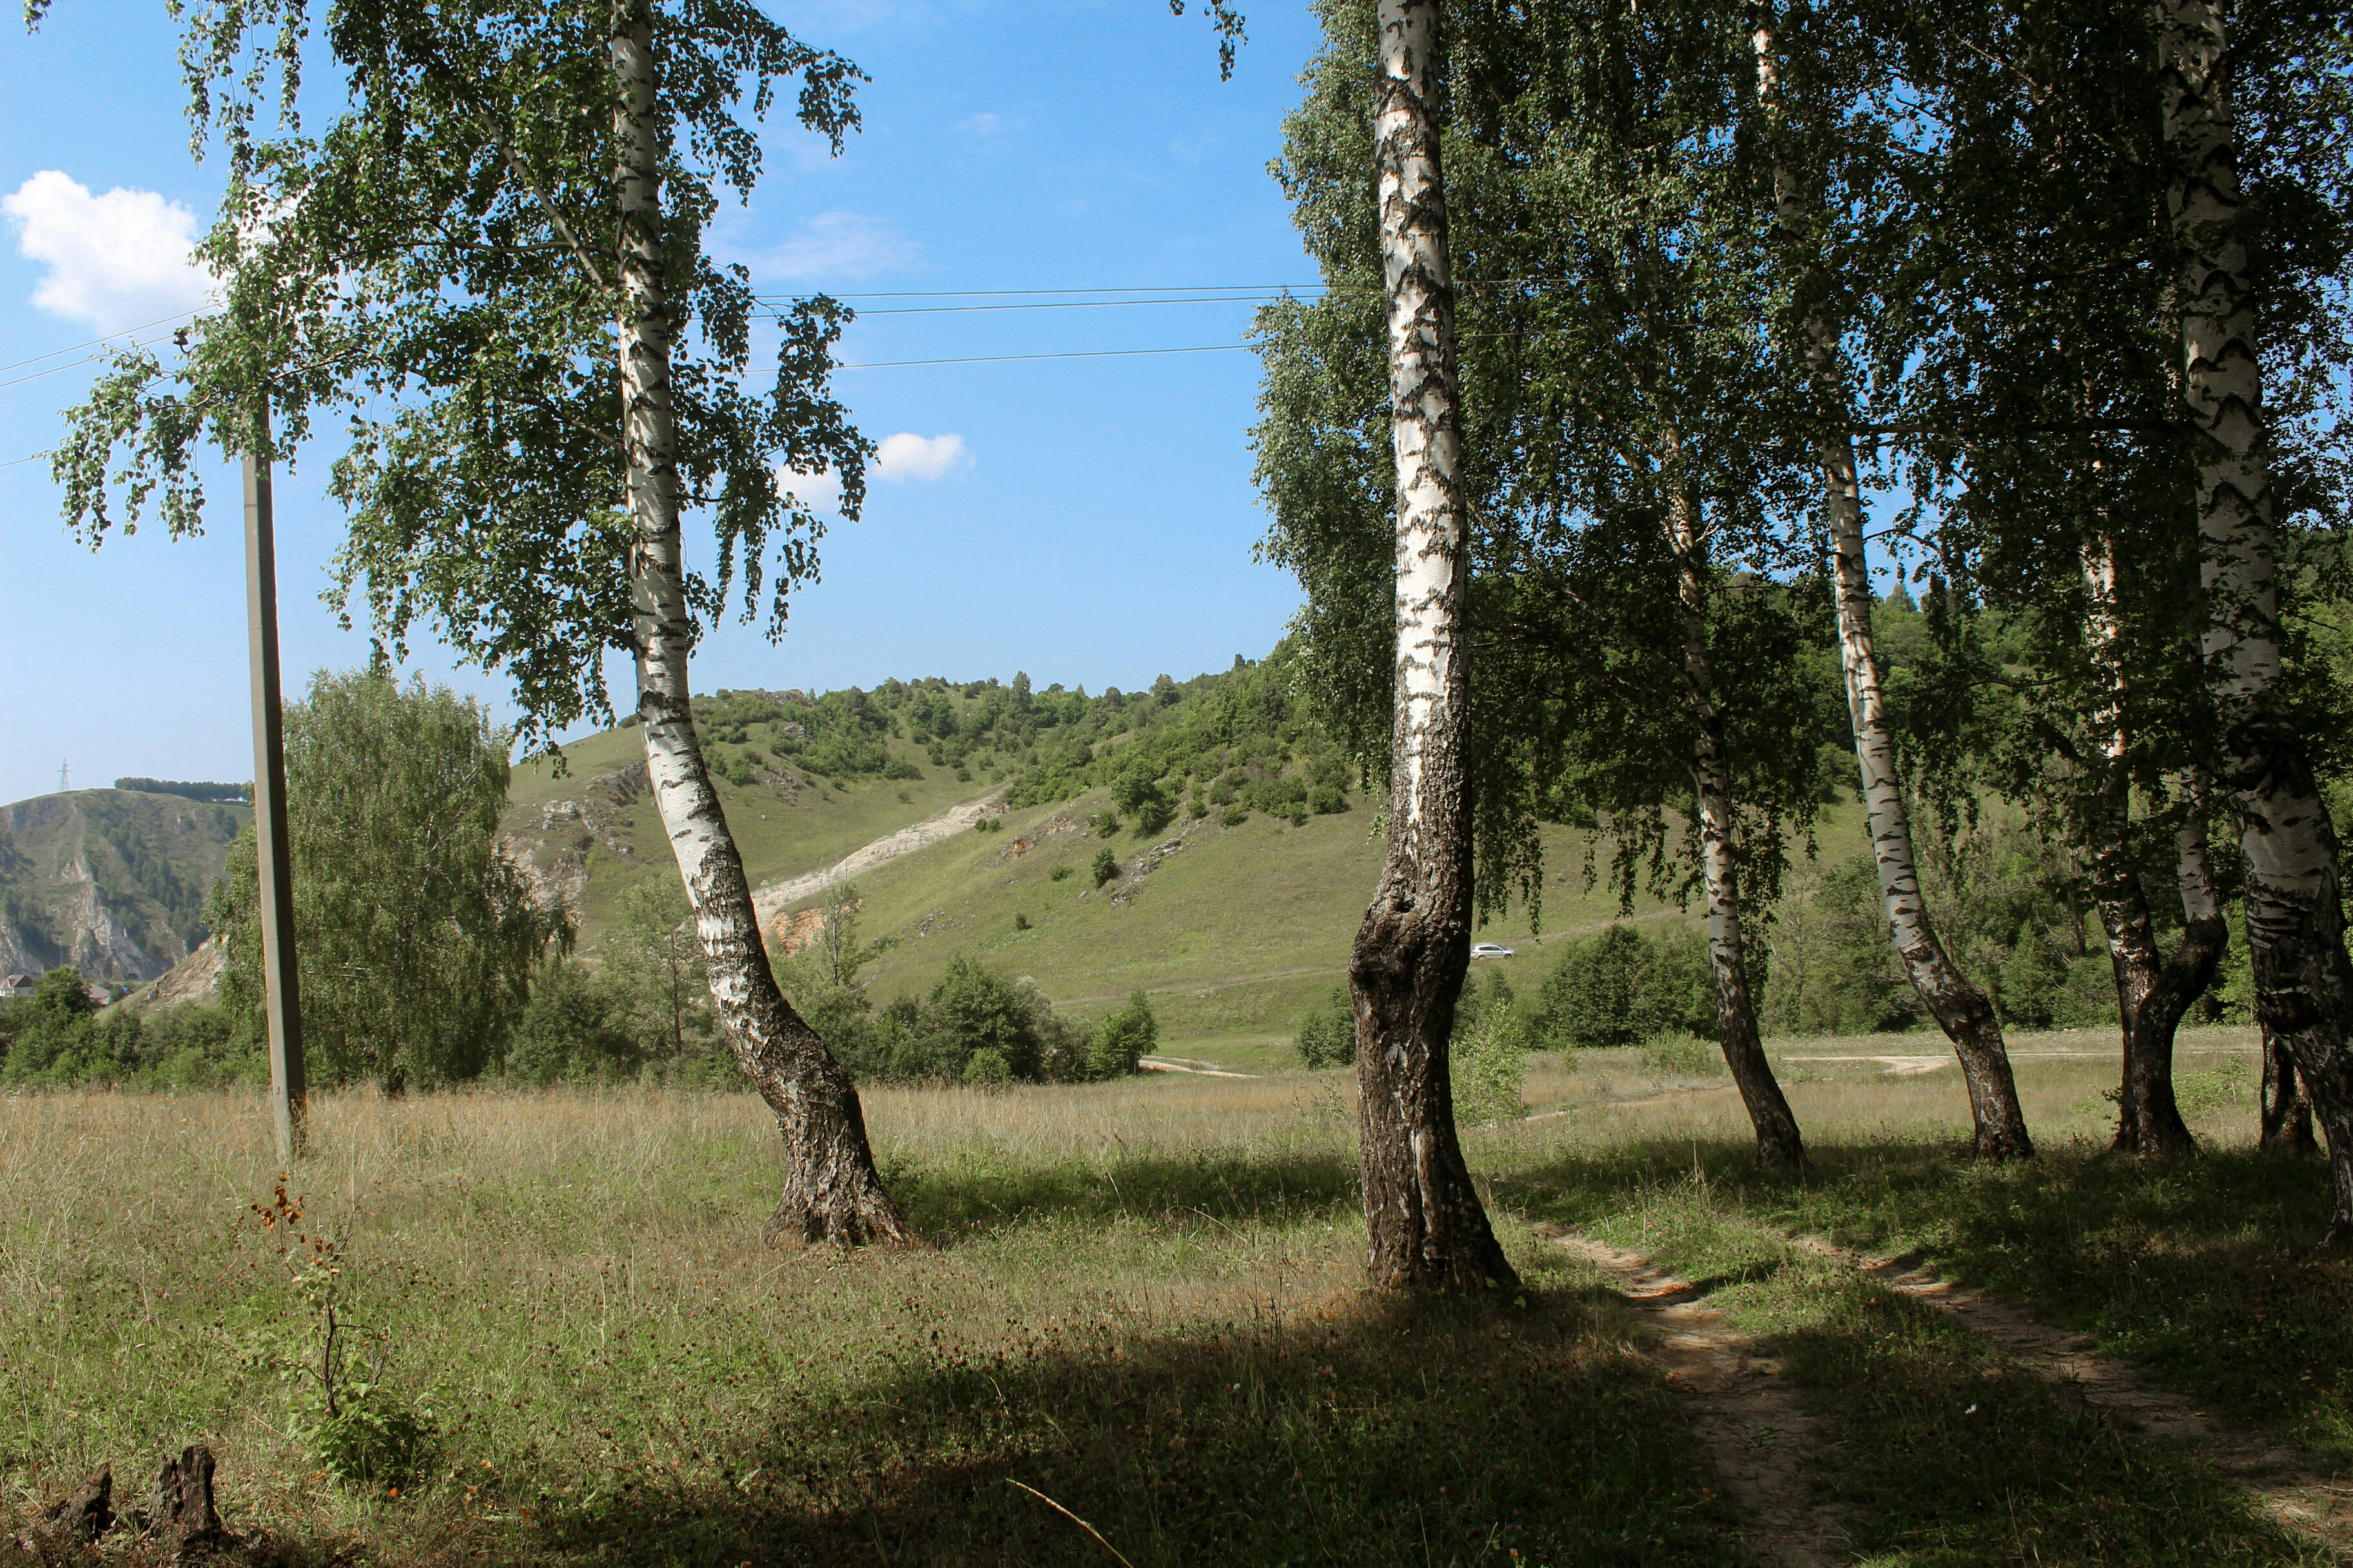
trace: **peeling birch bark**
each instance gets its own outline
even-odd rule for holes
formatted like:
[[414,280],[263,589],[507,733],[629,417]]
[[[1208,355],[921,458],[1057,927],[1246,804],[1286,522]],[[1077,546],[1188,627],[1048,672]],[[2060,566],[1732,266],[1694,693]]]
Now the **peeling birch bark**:
[[1386,862],[1374,898],[1356,938],[1350,961],[1360,1094],[1360,1163],[1371,1282],[1382,1289],[1440,1287],[1469,1289],[1516,1283],[1472,1184],[1456,1136],[1447,1047],[1469,958],[1472,848],[1466,757],[1468,689],[1464,635],[1466,547],[1452,295],[1435,97],[1441,85],[1438,0],[1381,0],[1375,130],[1380,243],[1388,307],[1388,335],[1396,478],[1394,729]]
[[2296,1068],[2330,1147],[2334,1205],[2323,1247],[2353,1247],[2353,963],[2346,953],[2337,844],[2283,693],[2273,518],[2253,281],[2247,247],[2238,230],[2241,203],[2226,19],[2215,0],[2168,0],[2160,49],[2165,137],[2173,165],[2168,205],[2183,258],[2180,286],[2184,405],[2194,426],[2202,575],[2211,616],[2203,641],[2207,681],[2220,716],[2219,781],[2228,792],[2244,861],[2244,910],[2260,1021]]
[[692,720],[688,676],[694,626],[685,590],[671,396],[671,325],[661,243],[658,77],[650,8],[645,0],[617,6],[608,52],[618,91],[615,113],[620,219],[620,304],[617,319],[627,461],[627,500],[636,534],[631,552],[631,594],[640,720],[652,792],[691,901],[724,1037],[733,1055],[775,1113],[787,1155],[784,1189],[765,1233],[774,1240],[914,1241],[914,1234],[880,1184],[852,1080],[778,990],[765,952],[743,864],[709,776]]
[[[1683,624],[1684,688],[1694,723],[1694,745],[1690,763],[1695,795],[1708,938],[1721,1047],[1752,1122],[1759,1160],[1794,1165],[1804,1158],[1799,1127],[1762,1048],[1746,969],[1737,869],[1733,839],[1736,827],[1730,766],[1724,742],[1724,715],[1714,683],[1705,628],[1708,546],[1686,489],[1669,473],[1667,526],[1678,560],[1678,597]],[[1670,436],[1670,464],[1678,443]]]
[[[1817,460],[1822,471],[1841,664],[1873,850],[1891,938],[1916,993],[1952,1043],[1971,1100],[1976,1156],[1994,1162],[2033,1153],[1998,1016],[1989,1000],[1954,963],[1936,934],[1919,886],[1915,853],[1873,647],[1871,594],[1854,448],[1842,422],[1816,442]],[[1836,343],[1827,324],[1817,323],[1810,351],[1815,374],[1832,405],[1845,411],[1834,374]],[[1785,234],[1795,238],[1803,229],[1806,205],[1788,170],[1776,166],[1777,213]],[[1769,105],[1778,98],[1774,35],[1762,27],[1754,34],[1761,99]]]

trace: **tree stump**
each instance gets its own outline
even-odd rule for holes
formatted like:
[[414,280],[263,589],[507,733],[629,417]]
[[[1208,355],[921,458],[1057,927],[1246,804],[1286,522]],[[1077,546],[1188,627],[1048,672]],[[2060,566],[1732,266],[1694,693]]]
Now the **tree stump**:
[[166,1455],[163,1461],[150,1505],[146,1534],[162,1544],[172,1560],[185,1563],[224,1542],[226,1538],[216,1509],[213,1486],[215,1459],[207,1446],[196,1445],[185,1447],[176,1458]]
[[111,1466],[103,1466],[74,1493],[43,1510],[27,1531],[18,1535],[14,1542],[16,1549],[48,1561],[55,1548],[95,1543],[115,1521],[111,1506]]

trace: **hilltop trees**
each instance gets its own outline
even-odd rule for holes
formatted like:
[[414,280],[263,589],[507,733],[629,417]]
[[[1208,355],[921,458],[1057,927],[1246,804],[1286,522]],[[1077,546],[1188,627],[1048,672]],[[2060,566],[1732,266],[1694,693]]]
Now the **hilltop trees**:
[[[607,705],[602,661],[613,650],[630,657],[653,795],[679,858],[727,1044],[773,1108],[789,1156],[771,1235],[853,1240],[912,1236],[879,1183],[852,1081],[783,997],[767,968],[744,877],[695,733],[687,675],[692,640],[741,584],[743,613],[781,632],[789,590],[813,572],[818,523],[789,476],[835,473],[844,515],[857,515],[869,449],[825,386],[844,310],[820,297],[779,318],[773,384],[747,390],[755,312],[746,274],[713,262],[703,241],[723,189],[747,195],[761,171],[756,123],[794,86],[801,123],[836,145],[856,123],[853,65],[800,41],[744,0],[633,0],[618,6],[333,5],[322,20],[346,105],[318,137],[300,134],[293,115],[305,0],[265,0],[263,5],[190,12],[185,45],[199,132],[215,130],[228,150],[228,193],[201,257],[221,280],[225,305],[198,321],[173,395],[154,359],[131,353],[76,413],[56,461],[70,516],[93,539],[114,521],[113,451],[130,449],[120,494],[131,519],[152,501],[174,531],[198,526],[203,498],[186,459],[207,432],[229,451],[287,451],[326,410],[348,410],[355,435],[332,487],[353,518],[337,571],[395,651],[421,619],[471,661],[511,669],[528,741]],[[691,513],[710,522],[717,568],[710,578],[686,571],[681,522]],[[258,133],[273,68],[282,135]]]

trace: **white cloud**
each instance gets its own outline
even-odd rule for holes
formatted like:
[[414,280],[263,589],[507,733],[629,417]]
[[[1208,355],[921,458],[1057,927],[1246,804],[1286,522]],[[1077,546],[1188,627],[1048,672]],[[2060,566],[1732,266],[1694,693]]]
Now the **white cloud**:
[[860,279],[907,266],[916,258],[916,247],[888,221],[842,210],[818,215],[803,221],[793,237],[754,258],[754,269],[777,280],[799,282]]
[[1000,117],[993,111],[982,111],[974,114],[959,124],[958,128],[983,138],[994,135],[1001,126]]
[[[885,437],[879,445],[876,456],[869,469],[870,477],[892,483],[938,480],[972,465],[973,458],[960,434],[947,434],[928,437],[902,431]],[[813,474],[779,468],[776,482],[815,512],[833,512],[839,509],[841,487],[839,473],[830,468]]]
[[62,172],[46,169],[0,200],[0,207],[16,229],[20,253],[48,267],[30,298],[33,305],[111,332],[197,308],[209,292],[209,279],[190,258],[197,225],[195,213],[158,194],[119,187],[97,195]]
[[874,476],[888,482],[902,483],[911,480],[936,480],[970,465],[973,459],[960,434],[946,434],[929,437],[904,432],[892,435],[881,441],[873,468]]
[[830,512],[838,508],[840,493],[839,475],[829,467],[813,474],[780,468],[777,474],[777,482],[814,512]]

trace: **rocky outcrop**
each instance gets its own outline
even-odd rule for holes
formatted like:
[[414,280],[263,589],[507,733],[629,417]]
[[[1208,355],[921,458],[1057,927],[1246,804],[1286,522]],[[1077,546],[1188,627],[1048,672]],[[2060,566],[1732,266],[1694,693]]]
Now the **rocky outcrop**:
[[93,980],[120,983],[153,980],[167,972],[205,938],[202,906],[250,808],[136,791],[88,790],[42,796],[0,807],[0,885],[8,895],[0,921],[0,968],[36,973],[69,963]]

